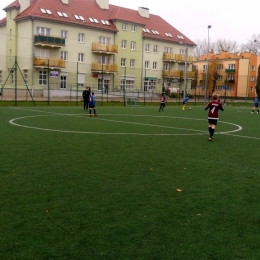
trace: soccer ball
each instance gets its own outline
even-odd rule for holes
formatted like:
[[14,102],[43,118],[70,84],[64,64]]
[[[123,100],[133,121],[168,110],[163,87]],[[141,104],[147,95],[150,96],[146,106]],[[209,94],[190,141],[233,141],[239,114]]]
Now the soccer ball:
[[191,110],[191,107],[188,109]]

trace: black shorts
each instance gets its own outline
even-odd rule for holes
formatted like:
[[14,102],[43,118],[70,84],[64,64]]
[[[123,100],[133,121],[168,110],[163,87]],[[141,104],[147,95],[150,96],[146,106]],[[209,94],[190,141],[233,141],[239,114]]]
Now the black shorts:
[[183,102],[183,105],[187,103],[185,102]]
[[208,123],[213,125],[217,125],[217,119],[208,119]]

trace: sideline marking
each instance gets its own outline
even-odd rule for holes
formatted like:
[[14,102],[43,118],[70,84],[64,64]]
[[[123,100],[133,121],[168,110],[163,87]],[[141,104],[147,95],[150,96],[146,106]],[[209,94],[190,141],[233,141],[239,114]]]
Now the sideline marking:
[[[147,124],[132,122],[112,120],[108,119],[100,118],[95,118],[96,121],[96,119],[104,121],[108,121],[118,123],[132,124],[139,125],[156,127],[182,130],[198,132],[200,133],[184,134],[185,133],[177,134],[168,134],[166,133],[162,134],[156,133],[158,134],[138,133],[111,133],[93,132],[62,130],[58,130],[45,128],[33,127],[28,126],[15,123],[14,121],[29,118],[44,116],[50,116],[48,115],[35,115],[33,116],[24,116],[26,117],[15,118],[9,121],[10,124],[21,127],[39,130],[56,132],[71,133],[87,134],[114,135],[143,135],[141,136],[150,135],[166,136],[183,135],[200,135],[208,133],[208,131],[205,131],[192,129],[173,127],[158,125]],[[164,116],[142,115],[120,114],[102,114],[100,115],[109,116],[120,116],[125,115],[123,116],[140,117],[151,117],[160,118],[164,117],[172,119],[174,118],[188,120],[202,120],[204,121],[206,119],[190,118],[174,117]],[[86,116],[80,115],[69,114],[55,113],[42,111],[32,110],[33,111],[45,113],[49,114],[52,116],[58,115],[63,116],[69,116],[86,118]],[[237,129],[231,131],[223,132],[219,132],[215,134],[227,134],[236,132],[242,130],[242,127],[238,125],[231,123],[222,121],[218,121],[225,124],[227,124],[232,125],[237,127]]]

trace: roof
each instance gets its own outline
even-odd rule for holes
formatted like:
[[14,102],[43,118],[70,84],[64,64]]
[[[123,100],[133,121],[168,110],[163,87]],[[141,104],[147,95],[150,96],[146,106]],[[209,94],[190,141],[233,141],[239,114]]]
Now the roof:
[[[31,5],[16,17],[15,20],[25,19],[33,16],[33,17],[41,19],[58,21],[79,24],[83,26],[99,28],[116,32],[118,30],[112,21],[118,20],[140,25],[144,27],[143,36],[149,38],[177,43],[181,43],[189,45],[196,45],[191,40],[167,22],[158,15],[150,14],[148,19],[139,15],[139,11],[113,5],[109,5],[109,9],[101,9],[95,0],[69,0],[69,4],[65,4],[60,0],[31,0]],[[16,0],[4,9],[5,10],[14,7],[20,6],[18,0]],[[89,18],[96,19],[98,23],[90,20]],[[109,21],[109,25],[102,22],[104,21]],[[61,16],[63,12],[68,16]],[[79,19],[76,19],[74,15],[77,15]],[[41,10],[41,9],[45,9],[45,13]],[[60,12],[60,16],[57,12]],[[50,11],[48,15],[48,10]]]
[[13,2],[4,8],[3,10],[6,10],[14,8],[20,8],[19,0],[17,0]]
[[6,17],[0,20],[0,25],[7,23],[6,22]]

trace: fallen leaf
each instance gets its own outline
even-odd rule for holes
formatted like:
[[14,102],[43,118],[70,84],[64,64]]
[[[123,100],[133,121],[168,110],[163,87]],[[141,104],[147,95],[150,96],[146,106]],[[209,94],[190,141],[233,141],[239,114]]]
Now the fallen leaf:
[[176,191],[180,192],[184,191],[180,189],[176,189]]
[[49,212],[46,208],[45,212],[48,213]]

